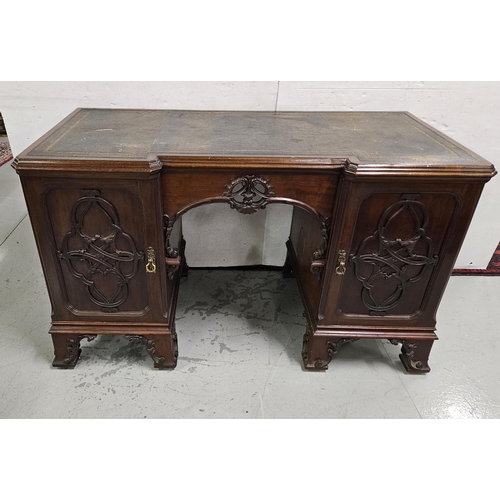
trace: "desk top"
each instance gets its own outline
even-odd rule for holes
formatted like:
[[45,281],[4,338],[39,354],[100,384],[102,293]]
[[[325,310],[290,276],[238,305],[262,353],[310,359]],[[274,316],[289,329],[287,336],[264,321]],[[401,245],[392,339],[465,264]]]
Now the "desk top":
[[77,159],[87,158],[141,160],[151,155],[177,157],[230,157],[249,158],[270,157],[293,158],[355,158],[360,165],[464,165],[491,166],[491,163],[406,112],[278,112],[97,109],[79,108],[18,157],[23,161],[66,158]]

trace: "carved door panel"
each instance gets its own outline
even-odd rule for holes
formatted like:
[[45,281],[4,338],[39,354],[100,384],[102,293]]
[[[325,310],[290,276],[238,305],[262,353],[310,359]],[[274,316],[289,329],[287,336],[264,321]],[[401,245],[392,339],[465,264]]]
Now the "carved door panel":
[[119,194],[106,189],[103,194],[100,190],[52,189],[47,194],[47,206],[53,230],[68,300],[68,306],[76,313],[95,312],[144,311],[148,303],[144,267],[146,250],[143,245],[144,237],[141,233],[141,221],[142,205],[141,200],[128,191],[120,190]]
[[[160,203],[157,181],[116,181],[101,179],[86,183],[76,180],[67,180],[63,183],[53,179],[38,185],[26,182],[25,187],[27,193],[39,191],[41,198],[40,217],[33,213],[34,229],[38,242],[52,251],[43,253],[42,260],[54,306],[53,320],[72,320],[76,317],[93,318],[100,321],[165,321],[166,311],[164,292],[166,277],[163,262],[163,237],[160,212],[154,207]],[[37,206],[36,197],[31,195],[29,205]]]
[[448,189],[432,191],[429,185],[405,187],[408,191],[402,192],[403,187],[372,184],[360,184],[353,188],[346,213],[344,226],[337,248],[333,250],[335,271],[333,280],[336,291],[335,307],[325,307],[324,324],[377,324],[382,316],[384,323],[418,322],[425,312],[427,325],[431,323],[440,298],[439,287],[443,290],[451,268],[450,255],[457,253],[456,247],[460,244],[466,228],[458,228],[463,235],[455,234],[463,209],[462,194]]

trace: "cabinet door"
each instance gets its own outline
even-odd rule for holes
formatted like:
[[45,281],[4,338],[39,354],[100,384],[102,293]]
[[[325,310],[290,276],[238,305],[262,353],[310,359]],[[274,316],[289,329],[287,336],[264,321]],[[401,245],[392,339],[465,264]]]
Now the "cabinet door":
[[163,267],[156,260],[163,261],[163,249],[161,215],[154,207],[159,204],[158,182],[126,180],[117,182],[109,179],[77,180],[60,180],[48,178],[41,182],[33,183],[31,178],[25,181],[25,190],[33,226],[40,252],[54,311],[53,320],[68,320],[83,316],[100,320],[165,320],[161,281],[165,281]]
[[[331,267],[336,269],[331,280],[329,300],[324,315],[324,324],[364,324],[368,325],[398,323],[433,325],[435,312],[465,234],[481,190],[479,185],[458,183],[446,186],[427,183],[353,183],[347,202],[347,206],[338,245],[331,253]],[[345,259],[345,266],[338,266]]]

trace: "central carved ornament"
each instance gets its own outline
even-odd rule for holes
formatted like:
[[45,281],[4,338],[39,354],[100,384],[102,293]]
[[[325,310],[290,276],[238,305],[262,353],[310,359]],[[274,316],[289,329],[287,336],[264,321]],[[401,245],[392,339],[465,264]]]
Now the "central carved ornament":
[[236,209],[239,213],[249,214],[254,213],[261,209],[265,208],[270,198],[275,196],[274,189],[269,180],[253,175],[247,175],[235,179],[226,186],[222,196],[228,199],[231,208]]

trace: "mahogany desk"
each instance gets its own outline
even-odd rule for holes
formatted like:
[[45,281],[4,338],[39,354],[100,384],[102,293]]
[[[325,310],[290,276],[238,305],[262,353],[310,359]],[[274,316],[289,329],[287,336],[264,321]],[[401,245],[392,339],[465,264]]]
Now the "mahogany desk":
[[308,324],[304,337],[302,355],[306,369],[325,369],[342,344],[364,338],[385,339],[402,344],[401,360],[408,372],[428,372],[428,356],[435,339],[436,311],[485,183],[496,173],[492,164],[406,112],[228,112],[161,110],[78,109],[16,158],[13,167],[19,172],[52,306],[52,325],[50,329],[55,349],[54,367],[73,368],[79,358],[81,339],[93,340],[98,334],[118,334],[143,341],[157,368],[175,368],[178,355],[175,314],[180,275],[185,268],[182,214],[203,203],[226,203],[239,212],[251,214],[274,202],[294,205],[284,273],[297,277]]

